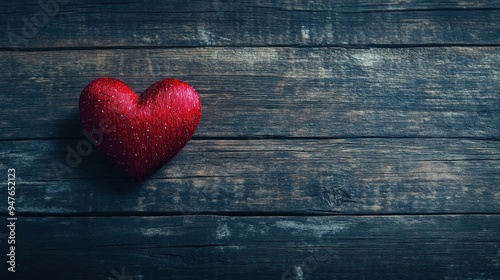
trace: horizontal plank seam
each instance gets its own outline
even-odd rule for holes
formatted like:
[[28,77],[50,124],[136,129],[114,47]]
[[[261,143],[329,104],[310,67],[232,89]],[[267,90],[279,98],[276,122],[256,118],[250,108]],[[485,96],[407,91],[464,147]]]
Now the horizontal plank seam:
[[6,47],[0,47],[0,52],[12,53],[19,52],[23,53],[36,52],[53,52],[64,51],[109,50],[141,50],[174,49],[195,49],[218,48],[330,48],[353,49],[397,49],[420,48],[447,48],[456,47],[483,48],[500,47],[500,44],[496,43],[488,44],[454,44],[445,43],[441,44],[337,44],[315,45],[289,44],[267,45],[254,45],[250,44],[234,45],[223,45],[187,46],[110,46],[88,47],[61,47],[39,48],[23,48],[16,50]]
[[[232,212],[208,211],[206,212],[168,212],[164,213],[156,212],[118,212],[72,213],[53,213],[17,212],[16,215],[18,218],[43,217],[60,218],[72,218],[117,217],[163,217],[206,216],[229,217],[385,217],[408,216],[494,216],[500,216],[500,212],[452,212],[422,213],[416,212],[412,213],[408,212],[382,213],[350,213],[334,212],[322,213],[300,212],[275,212],[271,211],[267,212],[238,211]],[[1,213],[0,217],[9,217],[5,213]]]
[[[228,137],[196,136],[191,139],[191,141],[205,141],[209,140],[232,141],[238,140],[242,141],[263,140],[358,140],[375,139],[373,140],[382,139],[411,139],[434,140],[460,140],[483,141],[500,141],[500,137],[481,137],[451,136],[318,136],[314,137],[300,136],[294,137],[296,136],[264,135],[257,135],[253,136],[240,136]],[[47,141],[80,140],[85,138],[83,137],[51,137],[29,138],[22,138],[0,139],[0,142],[12,142],[35,141]]]
[[337,12],[340,14],[359,14],[382,13],[415,12],[465,12],[488,11],[496,11],[500,10],[500,8],[495,7],[479,8],[469,7],[466,7],[462,8],[440,8],[418,9],[398,9],[376,10],[371,10],[359,11],[345,12],[347,11]]
[[[162,248],[201,248],[222,247],[233,247],[234,245],[222,243],[212,243],[208,244],[204,244],[194,245],[196,244],[188,245],[162,245]],[[120,243],[116,244],[110,244],[97,246],[93,246],[90,248],[106,248],[108,247],[113,248],[117,247],[132,246],[143,245],[146,243]],[[154,244],[156,243],[151,243]]]

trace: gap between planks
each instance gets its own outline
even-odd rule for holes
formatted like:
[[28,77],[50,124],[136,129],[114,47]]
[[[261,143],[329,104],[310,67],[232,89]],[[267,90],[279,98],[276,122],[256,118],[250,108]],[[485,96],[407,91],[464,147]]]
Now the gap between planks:
[[105,50],[155,50],[190,49],[200,49],[223,48],[233,49],[244,48],[316,48],[327,48],[350,49],[403,49],[426,48],[451,48],[455,47],[474,48],[483,48],[500,47],[500,44],[450,44],[444,43],[446,44],[332,44],[318,45],[300,44],[258,45],[247,44],[235,45],[226,45],[222,44],[218,45],[194,46],[139,46],[119,46],[85,47],[60,47],[38,48],[25,48],[17,50],[11,49],[13,48],[0,47],[0,52],[11,53],[51,52],[68,51],[82,51]]
[[[500,137],[460,137],[462,136],[452,137],[414,136],[344,136],[330,137],[326,136],[310,137],[299,137],[275,135],[254,135],[250,136],[221,137],[213,136],[208,136],[192,137],[190,141],[204,141],[208,140],[219,141],[250,141],[254,140],[258,141],[265,140],[338,140],[355,140],[378,139],[411,139],[434,140],[458,140],[481,141],[500,141]],[[0,139],[0,142],[12,142],[35,141],[47,141],[70,140],[80,140],[86,138],[82,137],[52,137],[16,138],[8,139],[10,138]]]
[[[449,217],[466,216],[470,217],[475,216],[500,216],[500,212],[469,213],[465,212],[421,213],[411,213],[411,212],[371,214],[365,213],[331,213],[335,211],[331,211],[328,213],[308,213],[294,212],[198,212],[189,213],[173,212],[169,213],[147,212],[128,212],[102,213],[91,215],[87,212],[77,213],[52,213],[48,214],[42,213],[24,213],[20,212],[16,213],[16,217],[29,218],[34,218],[38,217],[49,218],[76,218],[127,217],[182,217],[186,216],[191,217],[203,216],[208,217],[267,217],[271,218],[288,217],[334,217],[338,218],[345,217],[399,217],[405,216],[410,217]],[[0,217],[8,217],[8,215],[0,214]]]

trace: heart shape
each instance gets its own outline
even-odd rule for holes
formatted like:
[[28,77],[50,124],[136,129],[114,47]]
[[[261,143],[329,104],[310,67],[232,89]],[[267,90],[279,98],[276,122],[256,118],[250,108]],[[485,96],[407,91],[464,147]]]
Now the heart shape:
[[111,78],[100,78],[91,82],[81,93],[79,102],[80,118],[87,135],[107,159],[132,180],[138,182],[142,181],[158,170],[180,152],[194,134],[202,115],[200,98],[195,89],[185,82],[174,79],[167,79],[152,84],[140,97],[122,81]]

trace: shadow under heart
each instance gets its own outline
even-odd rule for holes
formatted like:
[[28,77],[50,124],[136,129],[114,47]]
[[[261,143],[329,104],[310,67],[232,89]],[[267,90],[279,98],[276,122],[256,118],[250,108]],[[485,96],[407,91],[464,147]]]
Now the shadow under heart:
[[[103,157],[99,151],[86,137],[83,133],[83,128],[80,121],[78,110],[76,109],[63,121],[57,126],[57,135],[63,136],[62,140],[58,141],[57,156],[60,160],[59,163],[63,165],[60,170],[59,175],[55,174],[55,176],[63,180],[67,179],[76,180],[88,180],[89,184],[95,185],[100,189],[121,195],[125,195],[134,191],[142,183],[135,183],[130,180]],[[63,137],[67,135],[80,135],[80,137]],[[78,153],[80,147],[83,154]]]

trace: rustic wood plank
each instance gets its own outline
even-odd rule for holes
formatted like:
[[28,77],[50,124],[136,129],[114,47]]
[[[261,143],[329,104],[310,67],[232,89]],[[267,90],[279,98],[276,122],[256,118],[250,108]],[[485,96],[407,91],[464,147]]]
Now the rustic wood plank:
[[423,275],[433,279],[499,279],[500,249],[499,245],[500,217],[484,215],[462,216],[431,216],[384,216],[290,217],[225,217],[221,216],[123,217],[37,218],[23,217],[18,220],[16,249],[19,279],[36,271],[37,277],[48,279],[114,279],[113,269],[121,276],[123,267],[127,275],[143,279],[294,279],[417,279]]
[[[500,141],[404,138],[398,139],[355,139],[321,140],[295,139],[285,140],[192,140],[174,160],[142,184],[134,186],[118,172],[96,151],[89,156],[82,156],[81,162],[74,167],[67,164],[68,148],[76,151],[81,140],[0,141],[0,162],[2,168],[16,168],[18,184],[17,199],[22,213],[72,214],[85,213],[139,213],[143,214],[166,213],[231,213],[235,214],[284,213],[292,214],[309,213],[317,214],[336,213],[378,214],[397,213],[500,213]],[[0,189],[0,198],[7,193],[5,184]],[[72,172],[63,173],[62,166]],[[69,164],[77,162],[71,157]]]
[[[0,2],[0,8],[4,17],[0,30],[5,36],[0,37],[0,48],[34,49],[38,48],[141,47],[232,46],[311,45],[381,46],[394,45],[499,45],[500,41],[500,2],[487,0],[472,1],[452,0],[444,1],[388,0],[375,2],[367,0],[319,1],[296,1],[292,0],[272,1],[203,1],[107,1],[58,1],[70,3],[59,5],[58,11],[51,7],[45,12],[36,0],[21,2],[12,0]],[[34,20],[30,19],[35,15],[39,16]],[[31,27],[25,22],[31,22]]]
[[[0,74],[0,169],[16,168],[17,279],[129,279],[174,279],[500,279],[500,125],[500,71],[500,1],[410,0],[271,1],[129,1],[72,0],[45,20],[38,0],[20,1],[1,1]],[[163,77],[178,77],[192,84],[202,94],[204,116],[196,136],[179,156],[141,185],[132,185],[95,151],[65,173],[57,175],[52,165],[64,166],[68,148],[75,150],[83,140],[77,112],[78,95],[86,84],[101,75],[121,78],[139,92]],[[23,26],[37,12],[39,23],[35,31]],[[0,234],[0,252],[8,252],[4,234]],[[0,201],[6,201],[7,186],[0,184]],[[22,43],[11,42],[15,35]]]
[[303,48],[207,48],[152,50],[109,50],[63,51],[23,53],[0,52],[0,59],[6,66],[1,70],[0,89],[0,107],[4,116],[1,121],[0,139],[67,137],[82,137],[78,115],[78,98],[81,91],[90,81],[100,76],[112,76],[122,79],[137,91],[143,90],[154,81],[167,77],[178,77],[192,84],[201,94],[204,114],[195,137],[244,137],[263,136],[296,137],[466,137],[497,138],[500,134],[500,109],[499,80],[500,48],[454,48],[383,49]]

